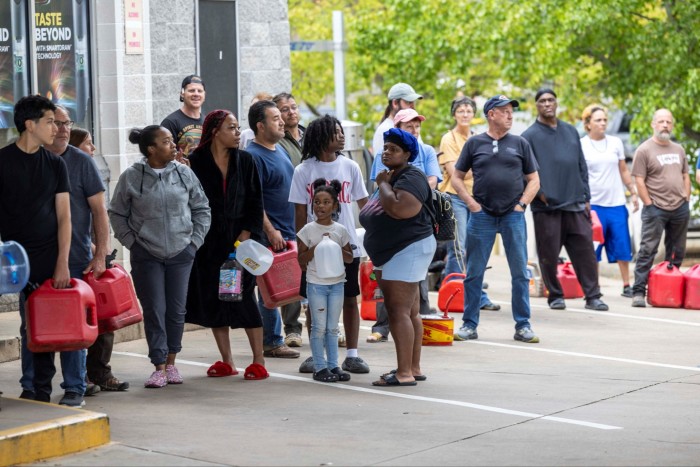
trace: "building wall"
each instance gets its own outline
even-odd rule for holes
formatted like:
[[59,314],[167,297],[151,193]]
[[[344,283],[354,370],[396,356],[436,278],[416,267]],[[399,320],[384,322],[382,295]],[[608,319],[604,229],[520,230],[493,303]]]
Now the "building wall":
[[[109,193],[113,192],[120,174],[140,157],[137,146],[128,143],[128,133],[130,129],[160,122],[165,116],[179,107],[180,84],[184,76],[195,73],[197,69],[195,8],[197,0],[144,0],[144,55],[126,55],[124,43],[124,1],[96,0],[93,15],[93,60],[95,73],[93,95],[95,103],[95,136],[99,153],[103,156],[110,173]],[[244,127],[249,103],[255,92],[264,91],[272,93],[291,90],[288,8],[286,0],[238,0],[238,14],[241,109],[241,120]],[[112,241],[112,247],[120,249],[118,242]]]

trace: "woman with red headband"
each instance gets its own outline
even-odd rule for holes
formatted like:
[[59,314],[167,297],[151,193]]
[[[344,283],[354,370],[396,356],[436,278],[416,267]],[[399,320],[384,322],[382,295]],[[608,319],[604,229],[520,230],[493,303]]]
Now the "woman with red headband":
[[243,272],[242,302],[220,301],[218,293],[220,267],[234,250],[234,242],[250,239],[260,240],[262,233],[263,207],[261,184],[252,155],[238,149],[241,131],[236,117],[228,110],[216,110],[209,113],[204,121],[200,143],[189,157],[191,167],[199,179],[209,200],[212,214],[211,228],[195,258],[188,289],[186,322],[211,328],[222,359],[212,365],[206,373],[212,377],[238,375],[232,356],[229,333],[229,328],[245,328],[253,354],[253,363],[245,369],[244,378],[252,380],[264,379],[270,376],[264,366],[262,320],[254,297],[255,279],[248,271]]

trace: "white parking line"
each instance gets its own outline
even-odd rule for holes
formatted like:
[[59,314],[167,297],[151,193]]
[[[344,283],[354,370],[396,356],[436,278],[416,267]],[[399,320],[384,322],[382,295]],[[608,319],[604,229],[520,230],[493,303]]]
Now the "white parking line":
[[611,361],[664,368],[686,370],[700,373],[700,368],[696,367],[652,362],[647,361],[630,359],[583,353],[566,351],[536,347],[531,344],[527,346],[506,344],[491,342],[473,340],[468,343],[473,344],[510,348],[520,350],[543,352],[576,357],[588,358]]
[[[453,400],[427,397],[367,388],[343,384],[329,384],[314,381],[307,377],[296,376],[277,373],[270,373],[271,377],[314,384],[318,384],[328,388],[346,390],[390,397],[398,398],[456,406],[526,418],[534,420],[538,419],[604,430],[616,430],[623,429],[623,427],[609,425],[566,418],[519,411],[496,407]],[[209,367],[211,364],[178,359],[178,364],[202,367]],[[130,357],[149,359],[146,355],[130,352],[124,352],[116,351],[112,354]],[[242,368],[237,371],[244,371]]]

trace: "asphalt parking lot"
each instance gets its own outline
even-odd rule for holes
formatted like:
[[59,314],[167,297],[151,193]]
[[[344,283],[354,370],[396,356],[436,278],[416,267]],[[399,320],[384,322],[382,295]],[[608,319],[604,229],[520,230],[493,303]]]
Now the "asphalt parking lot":
[[[300,362],[311,354],[305,338],[301,360],[267,359],[271,378],[264,381],[244,381],[242,377],[208,378],[205,369],[219,357],[210,330],[186,332],[178,366],[186,383],[157,390],[142,388],[151,371],[144,339],[116,345],[112,364],[115,374],[133,384],[129,393],[102,393],[88,399],[85,409],[109,414],[112,444],[73,455],[46,461],[43,465],[696,465],[700,462],[700,311],[630,307],[630,300],[619,296],[619,281],[602,276],[601,283],[610,312],[585,311],[582,300],[569,300],[567,311],[549,311],[544,298],[532,298],[532,327],[541,339],[541,344],[524,344],[513,340],[508,271],[504,260],[496,259],[487,275],[490,297],[503,308],[498,312],[482,312],[478,341],[456,342],[452,346],[423,348],[422,370],[429,378],[415,387],[377,388],[370,385],[379,375],[395,367],[394,343],[365,344],[371,322],[362,322],[360,354],[373,368],[369,375],[354,375],[349,383],[323,384],[297,372]],[[239,330],[232,332],[234,354],[239,370],[251,361],[245,334]],[[0,380],[5,382],[19,378],[19,361],[0,364]],[[458,327],[460,314],[452,314]]]

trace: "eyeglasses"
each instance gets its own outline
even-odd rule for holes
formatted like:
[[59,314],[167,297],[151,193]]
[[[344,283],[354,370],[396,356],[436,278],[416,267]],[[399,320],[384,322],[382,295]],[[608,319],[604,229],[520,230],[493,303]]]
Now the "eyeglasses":
[[74,121],[62,121],[54,120],[55,125],[60,129],[65,126],[67,129],[71,129],[73,127],[74,123]]
[[492,142],[493,150],[492,148],[493,154],[497,154],[499,151],[498,145],[498,141],[497,140],[493,140]]

